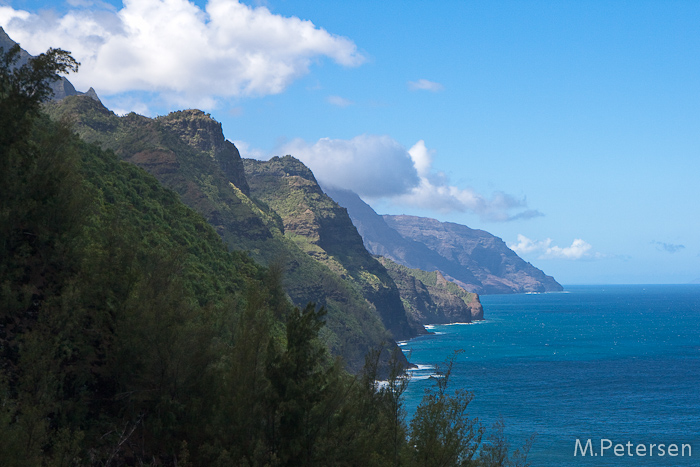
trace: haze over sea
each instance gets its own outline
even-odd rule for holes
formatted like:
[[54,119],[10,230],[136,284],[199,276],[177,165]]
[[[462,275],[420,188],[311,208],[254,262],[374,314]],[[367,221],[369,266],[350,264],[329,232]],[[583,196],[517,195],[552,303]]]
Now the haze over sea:
[[[476,394],[469,407],[470,416],[477,416],[487,429],[502,416],[513,449],[520,446],[531,433],[537,434],[528,458],[533,466],[630,465],[676,466],[700,465],[700,285],[607,285],[603,286],[567,286],[564,293],[513,295],[487,295],[481,297],[487,320],[481,323],[431,326],[433,333],[402,344],[411,362],[418,365],[406,392],[407,410],[411,417],[426,387],[432,383],[428,375],[455,350],[465,349],[456,359],[451,380],[451,388],[465,387]],[[637,444],[646,444],[647,456],[615,456],[611,447],[601,457],[573,455],[577,437],[583,444],[590,438],[595,452],[600,452],[601,439],[608,439],[614,444],[631,442],[633,455]],[[679,457],[659,456],[658,446],[649,457],[649,444],[673,444],[679,446]],[[680,457],[681,444],[691,444],[693,457]]]

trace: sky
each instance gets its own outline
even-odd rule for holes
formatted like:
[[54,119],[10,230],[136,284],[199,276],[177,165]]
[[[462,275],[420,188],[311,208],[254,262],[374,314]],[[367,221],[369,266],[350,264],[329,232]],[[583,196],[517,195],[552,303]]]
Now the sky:
[[121,115],[133,111],[151,117],[186,108],[200,108],[222,123],[225,136],[236,144],[243,156],[261,159],[291,154],[307,164],[322,183],[354,190],[380,214],[413,214],[466,225],[497,235],[522,257],[564,284],[684,283],[700,280],[700,1],[646,1],[359,1],[274,0],[253,2],[226,0],[72,0],[62,1],[0,0],[0,26],[33,55],[55,46],[68,50],[81,62],[80,71],[68,77],[79,91],[93,87],[107,107]]

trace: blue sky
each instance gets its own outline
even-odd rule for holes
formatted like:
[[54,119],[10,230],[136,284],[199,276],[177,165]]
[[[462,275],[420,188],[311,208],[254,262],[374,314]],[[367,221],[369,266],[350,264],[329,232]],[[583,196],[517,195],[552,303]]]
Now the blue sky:
[[250,157],[291,154],[305,161],[324,182],[356,190],[380,213],[423,215],[487,230],[511,245],[521,256],[565,284],[586,283],[684,283],[700,279],[700,65],[700,1],[547,1],[338,2],[279,0],[239,4],[233,0],[187,1],[181,0],[100,1],[82,0],[48,2],[0,1],[0,25],[33,54],[55,45],[72,51],[84,66],[71,80],[81,91],[92,85],[108,107],[120,113],[134,111],[153,116],[188,107],[201,107],[222,123],[225,135]]

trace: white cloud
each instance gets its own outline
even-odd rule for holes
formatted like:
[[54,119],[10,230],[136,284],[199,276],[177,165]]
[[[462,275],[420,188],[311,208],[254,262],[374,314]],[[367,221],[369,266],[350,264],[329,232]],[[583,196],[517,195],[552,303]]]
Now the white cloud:
[[590,256],[590,251],[592,247],[590,244],[581,239],[575,239],[570,246],[566,247],[550,246],[545,252],[543,256],[547,258],[580,259],[587,256]]
[[[0,24],[10,36],[32,54],[38,54],[50,47],[59,47],[70,51],[81,64],[80,73],[69,78],[81,90],[93,85],[101,96],[133,91],[160,93],[167,99],[180,105],[212,108],[219,97],[256,96],[281,93],[294,78],[307,74],[312,63],[319,58],[328,57],[343,66],[357,66],[365,60],[351,40],[330,33],[308,21],[273,14],[265,7],[252,7],[233,0],[209,0],[204,11],[186,0],[125,0],[120,11],[74,9],[59,18],[54,14],[33,14],[0,6]],[[77,6],[89,3],[84,1],[73,1]]]
[[354,191],[362,197],[373,199],[387,198],[394,204],[404,206],[449,212],[473,212],[485,220],[499,222],[541,216],[537,210],[528,210],[525,200],[519,200],[508,194],[498,192],[486,197],[469,188],[452,187],[444,174],[434,172],[432,166],[435,151],[427,148],[423,139],[407,150],[399,143],[388,136],[362,135],[349,140],[323,138],[313,144],[298,139],[284,145],[278,151],[295,156],[312,169],[318,180],[324,184]]
[[508,245],[514,252],[522,255],[539,254],[538,259],[564,259],[573,260],[597,258],[604,257],[599,253],[592,252],[592,245],[581,239],[574,239],[571,245],[567,247],[560,247],[552,244],[552,239],[548,238],[542,241],[538,241],[532,240],[521,234],[517,235],[517,243]]
[[31,16],[29,12],[22,10],[14,10],[13,8],[5,6],[0,6],[0,26],[4,27],[6,33],[10,34],[6,26],[11,21],[15,19],[22,21],[26,20]]
[[267,154],[263,150],[250,146],[250,144],[244,141],[240,140],[234,140],[233,143],[239,151],[240,156],[243,158],[255,159],[260,160],[268,160],[269,158]]
[[426,177],[429,175],[432,165],[435,150],[429,150],[426,146],[424,140],[419,140],[414,146],[410,148],[408,152],[413,162],[415,169],[420,177]]
[[408,84],[409,89],[414,90],[425,90],[433,92],[443,91],[444,87],[442,84],[424,79],[420,79],[417,81],[409,81]]
[[419,183],[419,179],[409,155],[403,146],[388,136],[361,135],[348,140],[322,138],[312,145],[298,138],[286,144],[280,150],[299,159],[311,168],[318,180],[327,185],[353,190],[359,195],[371,198],[393,196],[406,192]]
[[395,202],[402,204],[446,212],[456,211],[461,212],[473,212],[479,215],[482,219],[490,221],[504,221],[541,216],[542,214],[534,210],[525,210],[514,214],[510,212],[515,209],[522,209],[527,207],[525,200],[519,200],[503,192],[497,192],[487,198],[470,188],[461,188],[450,185],[446,176],[442,173],[433,171],[432,166],[435,151],[427,148],[424,141],[420,140],[412,147],[408,151],[420,180],[419,184],[410,191],[397,197]]
[[345,98],[338,96],[330,96],[326,99],[330,104],[343,108],[350,106],[354,104],[354,102]]

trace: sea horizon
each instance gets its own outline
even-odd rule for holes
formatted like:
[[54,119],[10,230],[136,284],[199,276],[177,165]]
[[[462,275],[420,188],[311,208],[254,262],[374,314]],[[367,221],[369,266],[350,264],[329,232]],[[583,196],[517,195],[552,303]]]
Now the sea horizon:
[[[406,408],[409,421],[438,365],[456,350],[465,350],[455,358],[450,388],[467,388],[475,394],[467,412],[479,419],[487,430],[502,417],[512,449],[519,447],[532,434],[537,435],[529,456],[533,466],[600,465],[601,459],[612,465],[696,465],[700,454],[700,404],[695,396],[700,381],[700,284],[579,284],[564,286],[564,293],[481,295],[485,320],[475,325],[431,325],[431,333],[401,344],[410,362],[417,365],[406,393]],[[687,446],[684,456],[673,456],[667,450],[670,445]],[[623,445],[624,455],[615,455],[615,446]]]

